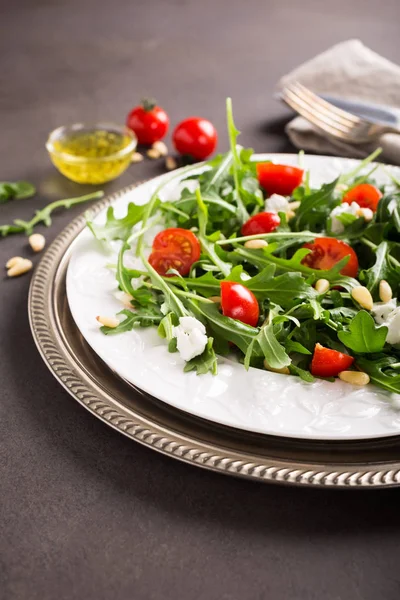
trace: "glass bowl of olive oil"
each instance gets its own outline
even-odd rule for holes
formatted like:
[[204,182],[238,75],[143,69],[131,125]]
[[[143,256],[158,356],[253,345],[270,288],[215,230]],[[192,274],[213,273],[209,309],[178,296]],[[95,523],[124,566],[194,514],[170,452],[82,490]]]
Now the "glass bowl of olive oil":
[[73,125],[60,127],[51,132],[47,141],[46,146],[53,163],[61,173],[74,182],[85,184],[101,184],[116,179],[126,170],[131,163],[132,156],[137,146],[137,139],[134,133],[126,127],[110,124],[97,124],[93,125],[75,124]]

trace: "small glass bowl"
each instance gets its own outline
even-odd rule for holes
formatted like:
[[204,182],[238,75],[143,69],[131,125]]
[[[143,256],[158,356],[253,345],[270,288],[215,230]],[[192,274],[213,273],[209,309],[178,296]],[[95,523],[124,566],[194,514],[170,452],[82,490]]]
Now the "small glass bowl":
[[137,146],[137,139],[134,133],[126,127],[112,124],[100,124],[91,125],[79,124],[60,127],[51,132],[47,141],[46,146],[53,163],[61,173],[74,182],[85,184],[101,184],[116,179],[126,170],[131,163],[132,156]]

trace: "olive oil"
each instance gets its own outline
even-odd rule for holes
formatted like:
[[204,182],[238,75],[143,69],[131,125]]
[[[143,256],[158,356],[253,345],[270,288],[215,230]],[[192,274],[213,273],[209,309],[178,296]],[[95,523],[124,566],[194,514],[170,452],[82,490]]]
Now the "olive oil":
[[88,184],[101,184],[116,178],[124,172],[131,162],[132,156],[136,146],[135,140],[128,132],[122,133],[105,129],[76,129],[72,128],[49,142],[47,146],[53,163],[63,175],[76,182]]

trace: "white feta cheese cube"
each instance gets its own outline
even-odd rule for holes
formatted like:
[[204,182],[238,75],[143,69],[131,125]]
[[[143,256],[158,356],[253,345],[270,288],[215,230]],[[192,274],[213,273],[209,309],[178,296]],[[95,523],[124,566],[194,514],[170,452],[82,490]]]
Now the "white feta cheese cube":
[[279,212],[287,212],[289,206],[289,202],[287,198],[281,195],[277,194],[272,194],[265,202],[265,211],[268,212],[278,213]]
[[351,214],[355,216],[358,216],[360,210],[360,206],[355,202],[350,203],[352,204],[343,203],[332,210],[330,214],[331,222],[331,227],[332,233],[336,234],[340,234],[344,232],[345,228],[341,221],[336,217],[343,214]]
[[179,325],[173,328],[173,334],[177,341],[177,348],[181,356],[185,361],[189,361],[195,357],[202,354],[207,344],[208,340],[205,327],[200,321],[193,317],[188,316],[179,318]]

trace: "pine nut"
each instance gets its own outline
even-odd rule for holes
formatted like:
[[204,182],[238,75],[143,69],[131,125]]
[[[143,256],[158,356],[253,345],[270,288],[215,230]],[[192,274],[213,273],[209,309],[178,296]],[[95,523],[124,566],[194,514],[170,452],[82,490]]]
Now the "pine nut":
[[7,261],[6,265],[6,269],[10,269],[11,268],[19,262],[25,259],[19,256],[16,256],[11,258]]
[[372,220],[374,215],[373,211],[371,209],[367,208],[360,208],[358,212],[357,213],[359,217],[363,217],[366,222],[368,222]]
[[329,290],[330,284],[328,280],[321,278],[323,279],[318,279],[315,284],[315,289],[319,294],[323,294],[327,292]]
[[142,154],[138,152],[134,152],[132,155],[131,160],[132,163],[138,163],[143,161],[144,159],[143,155]]
[[171,171],[176,169],[178,165],[177,166],[177,162],[174,157],[170,156],[167,156],[165,162],[165,166],[167,170]]
[[221,296],[212,296],[208,298],[210,299],[208,300],[210,300],[215,303],[221,303]]
[[8,270],[7,275],[10,277],[15,277],[23,274],[31,270],[33,266],[32,262],[28,259],[26,259],[22,258],[22,259],[18,261]]
[[161,156],[161,155],[158,150],[154,149],[155,148],[150,148],[146,153],[148,157],[149,158],[153,160],[159,159]]
[[152,149],[156,150],[159,154],[161,156],[167,156],[168,154],[168,149],[166,145],[163,141],[157,141],[152,145]]
[[351,291],[351,295],[354,300],[363,308],[367,310],[371,310],[373,306],[373,300],[371,295],[368,289],[364,286],[355,286]]
[[295,212],[292,210],[288,210],[286,213],[287,219],[289,220],[295,216]]
[[116,328],[119,324],[119,320],[117,318],[113,317],[101,316],[97,316],[96,318],[98,322],[102,325],[106,327],[112,328]]
[[244,243],[244,247],[250,249],[259,249],[268,246],[268,242],[264,240],[260,239],[252,239],[254,240],[249,240]]
[[341,371],[338,376],[341,380],[352,385],[363,386],[367,385],[370,381],[370,377],[367,373],[360,371]]
[[282,374],[290,374],[290,371],[288,367],[286,366],[279,369],[274,368],[269,365],[266,359],[264,359],[264,368],[269,371]]
[[381,280],[379,286],[379,296],[381,301],[385,303],[389,302],[392,298],[393,295],[391,287],[387,281],[383,280]]
[[293,211],[297,210],[300,207],[301,203],[300,201],[293,201],[288,203],[288,209],[289,209]]
[[121,302],[124,306],[128,308],[132,308],[131,300],[133,299],[131,295],[123,291],[119,291],[115,294],[117,299],[117,300]]
[[46,242],[45,238],[42,234],[36,233],[37,234],[32,234],[29,238],[29,243],[31,247],[34,252],[40,252],[44,247]]

